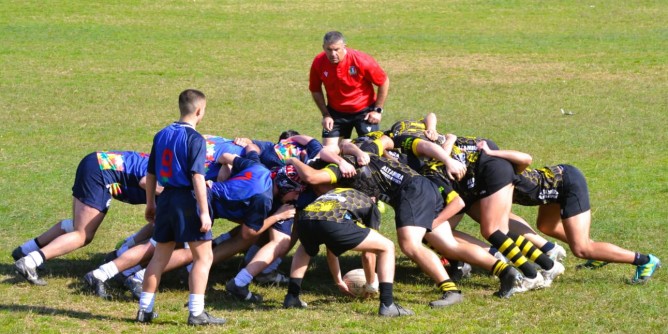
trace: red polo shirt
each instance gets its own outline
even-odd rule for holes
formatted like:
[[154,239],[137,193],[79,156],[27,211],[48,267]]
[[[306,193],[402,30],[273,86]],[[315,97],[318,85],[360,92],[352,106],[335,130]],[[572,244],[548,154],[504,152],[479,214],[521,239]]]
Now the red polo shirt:
[[329,63],[324,51],[316,56],[311,67],[309,81],[309,91],[314,92],[321,92],[321,88],[324,83],[327,97],[327,104],[335,110],[344,113],[356,113],[375,103],[376,97],[374,87],[382,85],[387,80],[387,75],[372,57],[360,51],[347,48],[347,53],[338,64]]

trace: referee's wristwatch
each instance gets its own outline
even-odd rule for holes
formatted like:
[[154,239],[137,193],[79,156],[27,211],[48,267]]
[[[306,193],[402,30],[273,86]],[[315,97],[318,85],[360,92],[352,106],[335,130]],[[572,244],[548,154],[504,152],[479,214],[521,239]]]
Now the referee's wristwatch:
[[382,114],[384,110],[382,107],[374,107],[373,106],[372,111],[377,112],[380,114]]

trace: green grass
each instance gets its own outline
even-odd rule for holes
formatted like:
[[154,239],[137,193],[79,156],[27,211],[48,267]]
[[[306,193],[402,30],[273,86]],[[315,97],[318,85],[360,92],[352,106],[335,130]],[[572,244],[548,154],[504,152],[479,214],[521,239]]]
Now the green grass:
[[[87,152],[106,149],[149,150],[152,134],[176,118],[176,97],[184,88],[199,88],[208,95],[208,113],[198,130],[203,133],[274,140],[281,131],[290,127],[319,138],[320,119],[307,89],[308,69],[326,31],[336,29],[347,35],[349,46],[372,54],[389,74],[391,85],[383,126],[401,118],[417,118],[431,111],[438,113],[440,131],[493,138],[500,146],[530,152],[536,164],[572,163],[588,176],[593,214],[591,237],[668,259],[665,241],[668,193],[668,98],[668,5],[663,1],[549,1],[375,1],[345,2],[273,1],[118,1],[114,2],[66,1],[4,1],[0,13],[0,153],[0,251],[7,255],[0,258],[0,332],[184,332],[187,291],[178,274],[166,275],[156,304],[161,316],[154,326],[140,326],[131,322],[138,305],[128,297],[106,303],[82,292],[80,280],[120,238],[143,224],[143,208],[115,203],[91,245],[47,264],[48,287],[33,287],[15,279],[9,254],[13,248],[71,214],[71,187],[77,163]],[[575,271],[578,260],[568,256],[566,273],[550,289],[499,300],[490,295],[498,286],[492,278],[477,275],[461,284],[466,302],[445,310],[430,310],[425,304],[438,296],[432,284],[407,258],[398,253],[396,299],[418,314],[409,320],[376,318],[377,301],[358,301],[339,296],[320,257],[304,282],[309,310],[281,310],[284,288],[256,288],[268,300],[260,307],[230,301],[223,293],[225,280],[236,273],[239,258],[214,268],[206,301],[212,313],[228,317],[227,331],[238,332],[600,332],[663,332],[668,323],[665,319],[667,283],[663,270],[646,286],[628,286],[622,281],[632,275],[633,267],[615,264],[596,271]],[[394,239],[391,214],[386,215],[382,232]],[[535,220],[535,207],[515,209],[529,221]],[[356,256],[343,257],[344,270],[359,267]],[[468,219],[461,227],[472,232],[477,228]],[[230,223],[220,221],[213,227],[218,233]],[[560,108],[574,112],[573,116],[562,116]]]

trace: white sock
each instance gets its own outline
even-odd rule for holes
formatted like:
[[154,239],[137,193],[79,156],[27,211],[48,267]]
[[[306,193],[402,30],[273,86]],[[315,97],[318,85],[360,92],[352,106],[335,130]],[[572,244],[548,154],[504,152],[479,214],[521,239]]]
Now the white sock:
[[26,258],[26,264],[28,267],[35,268],[41,265],[44,261],[44,260],[38,251],[33,251],[28,254],[25,258]]
[[262,271],[262,273],[267,274],[268,274],[276,270],[281,263],[282,262],[282,258],[278,258],[273,261],[273,262],[269,264],[269,266]]
[[139,307],[140,310],[143,310],[147,312],[152,312],[153,310],[155,299],[155,295],[154,293],[142,292],[140,296]]
[[202,294],[190,294],[189,297],[188,309],[193,316],[198,316],[203,313],[204,309],[204,297],[206,297]]
[[234,280],[236,285],[241,287],[246,286],[252,282],[253,276],[244,268],[235,276]]
[[28,254],[34,251],[36,251],[40,249],[33,238],[20,246],[21,250],[23,254]]
[[138,271],[133,275],[136,277],[136,278],[143,282],[144,278],[145,270],[147,269],[142,269]]
[[[105,274],[106,278],[102,280],[105,281],[113,277],[119,273],[119,271],[117,267],[114,262],[110,262],[104,264],[97,269],[101,271]],[[103,278],[97,277],[101,279]]]
[[131,276],[141,270],[143,270],[142,269],[141,265],[137,265],[133,267],[123,271],[122,274],[123,276],[127,277]]
[[246,264],[251,262],[256,253],[259,251],[260,247],[255,244],[252,244],[247,251],[244,258],[244,261]]

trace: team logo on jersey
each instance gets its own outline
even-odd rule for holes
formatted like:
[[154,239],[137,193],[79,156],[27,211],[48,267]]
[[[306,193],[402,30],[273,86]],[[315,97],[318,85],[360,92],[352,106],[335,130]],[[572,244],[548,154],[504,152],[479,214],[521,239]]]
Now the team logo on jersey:
[[351,76],[353,76],[357,75],[358,72],[356,67],[354,66],[350,66],[348,71]]
[[100,170],[105,170],[124,171],[124,162],[123,155],[119,153],[109,152],[98,152],[97,155],[98,163],[100,167]]
[[328,77],[328,71],[324,71],[324,73],[323,73],[325,77]]

